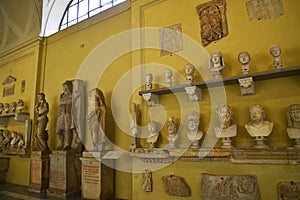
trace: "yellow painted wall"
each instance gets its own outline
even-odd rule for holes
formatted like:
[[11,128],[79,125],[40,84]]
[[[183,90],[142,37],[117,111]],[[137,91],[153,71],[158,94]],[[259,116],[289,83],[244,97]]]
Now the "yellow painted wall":
[[[184,83],[179,75],[184,76],[183,67],[188,61],[193,61],[197,68],[196,81],[205,79],[199,74],[207,69],[206,62],[207,56],[214,50],[220,50],[223,54],[226,66],[222,73],[224,77],[234,76],[240,74],[240,65],[237,60],[237,55],[240,51],[247,50],[251,55],[251,72],[258,72],[272,69],[272,58],[269,54],[269,48],[274,44],[280,45],[282,49],[282,59],[285,67],[299,66],[300,40],[300,14],[297,9],[300,5],[298,0],[283,1],[284,15],[272,20],[249,21],[245,4],[247,0],[227,0],[227,19],[229,35],[218,41],[212,43],[198,52],[189,52],[190,58],[182,57],[184,51],[190,47],[185,39],[183,45],[184,50],[177,55],[160,57],[160,51],[153,49],[134,49],[115,58],[108,58],[103,56],[105,51],[118,50],[124,45],[146,44],[151,40],[159,46],[159,40],[157,32],[147,38],[141,31],[124,41],[113,42],[114,46],[108,46],[104,50],[101,45],[116,35],[132,28],[155,27],[159,28],[181,23],[182,27],[182,33],[197,45],[201,46],[199,17],[196,11],[196,6],[205,2],[204,0],[136,0],[131,2],[130,9],[91,26],[84,22],[47,38],[41,55],[40,74],[34,66],[38,63],[37,53],[26,58],[23,64],[20,60],[0,67],[0,78],[13,72],[17,78],[22,75],[28,82],[40,84],[38,91],[27,84],[26,92],[32,91],[29,95],[24,95],[24,99],[28,99],[32,114],[35,96],[35,92],[44,92],[50,106],[48,130],[50,134],[49,139],[49,146],[54,150],[58,144],[55,129],[59,96],[62,91],[61,85],[65,80],[74,79],[83,66],[90,64],[91,68],[86,70],[86,74],[93,76],[101,71],[102,63],[112,60],[97,83],[97,87],[103,90],[108,107],[107,126],[107,134],[114,144],[122,149],[127,150],[131,144],[131,139],[127,132],[120,127],[116,121],[117,116],[113,115],[112,108],[129,107],[129,102],[120,96],[130,96],[132,101],[138,103],[142,113],[142,125],[146,125],[150,119],[149,114],[153,113],[137,93],[141,89],[134,87],[136,83],[143,84],[145,74],[149,72],[153,73],[155,82],[163,81],[164,77],[161,65],[169,67],[179,72],[178,79],[173,81],[177,84]],[[201,173],[207,173],[233,175],[238,174],[253,174],[257,175],[261,199],[277,199],[276,185],[280,181],[300,181],[299,165],[262,165],[234,164],[227,162],[191,162],[177,161],[162,170],[153,171],[153,192],[145,193],[142,189],[142,173],[131,174],[123,171],[116,171],[116,178],[115,191],[116,197],[132,199],[180,199],[176,197],[170,197],[164,192],[161,177],[172,173],[185,178],[192,190],[192,196],[187,199],[200,199],[200,189]],[[286,125],[285,116],[286,108],[293,103],[299,103],[300,95],[299,76],[255,82],[255,88],[256,94],[252,96],[240,96],[239,85],[234,85],[225,87],[227,101],[232,107],[234,111],[234,119],[238,126],[238,135],[234,140],[236,146],[247,146],[252,145],[252,141],[242,126],[249,121],[248,108],[255,103],[259,103],[265,107],[268,120],[274,122],[274,131],[268,139],[271,146],[286,146],[292,144],[285,131]],[[198,103],[201,109],[201,118],[200,129],[206,132],[213,114],[211,110],[211,94],[217,91],[203,90],[203,100]],[[17,177],[12,174],[16,171],[21,171],[20,166],[25,164],[28,170],[29,164],[28,159],[14,158],[6,181],[28,185],[29,170]],[[180,120],[181,110],[174,94],[160,97],[160,102],[167,116],[174,115],[176,122],[185,121],[184,116]],[[161,147],[167,144],[166,137],[166,125],[162,124],[162,134]],[[121,88],[116,102],[112,105],[111,101],[117,86]],[[128,121],[127,116],[120,112],[119,118]],[[42,80],[38,81],[31,74],[39,74]],[[125,159],[116,164],[120,166],[129,161]],[[133,163],[133,168],[142,166],[138,162]],[[146,146],[145,140],[141,140],[141,145]],[[18,55],[14,55],[12,60],[18,59]],[[83,80],[89,85],[90,79]],[[104,52],[94,57],[97,52]],[[192,108],[184,107],[187,111]],[[187,106],[189,101],[184,101]],[[120,80],[124,80],[121,85]],[[184,134],[184,130],[179,134]]]

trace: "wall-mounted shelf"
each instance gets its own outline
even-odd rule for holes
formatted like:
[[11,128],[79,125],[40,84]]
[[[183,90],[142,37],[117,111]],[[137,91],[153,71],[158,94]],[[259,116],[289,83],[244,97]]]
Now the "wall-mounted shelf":
[[223,78],[219,80],[211,80],[199,82],[192,83],[191,85],[187,84],[185,84],[174,86],[167,87],[163,88],[159,88],[148,90],[141,91],[140,90],[139,95],[141,95],[149,93],[159,95],[181,92],[185,92],[185,87],[194,86],[196,86],[202,89],[216,87],[227,85],[239,84],[238,80],[241,79],[251,77],[253,78],[253,81],[257,81],[271,79],[284,77],[289,76],[299,75],[300,73],[300,66],[295,66],[297,67],[292,67],[284,68],[277,70],[273,70],[261,72],[253,73],[245,75],[241,75],[237,76]]
[[27,113],[21,112],[23,113],[12,113],[0,115],[0,125],[4,125],[2,126],[7,127],[8,122],[9,118],[13,118],[16,121],[20,122],[24,122],[29,119],[29,113]]

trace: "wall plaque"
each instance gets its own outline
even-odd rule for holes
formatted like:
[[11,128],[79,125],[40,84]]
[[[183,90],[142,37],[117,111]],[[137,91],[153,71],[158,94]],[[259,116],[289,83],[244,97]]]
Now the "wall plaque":
[[218,40],[228,35],[228,32],[226,16],[226,1],[224,0],[214,0],[197,6],[196,8],[199,16],[200,21],[201,33],[202,43],[204,47],[213,41]]
[[181,24],[178,24],[163,28],[159,30],[160,40],[161,53],[160,56],[163,56],[171,54],[175,52],[177,52],[183,49],[182,40],[182,31]]
[[15,85],[11,85],[11,86],[4,87],[3,90],[3,97],[14,95]]
[[260,20],[264,20],[276,18],[284,14],[283,6],[281,0],[251,0],[246,3],[249,19],[251,20],[255,19]]
[[252,175],[218,175],[202,174],[201,191],[202,199],[206,200],[210,200],[212,199],[216,200],[220,199],[225,200],[239,199],[244,200],[260,200],[259,193],[257,183],[256,176]]

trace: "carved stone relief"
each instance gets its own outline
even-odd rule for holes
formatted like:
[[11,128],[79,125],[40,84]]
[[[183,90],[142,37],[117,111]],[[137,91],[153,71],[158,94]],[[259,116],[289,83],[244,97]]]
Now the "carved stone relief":
[[251,20],[255,19],[259,20],[263,20],[272,19],[276,18],[284,14],[283,6],[281,0],[251,0],[247,2],[246,3],[249,19]]
[[234,175],[228,176],[230,175],[221,176],[223,175],[218,175],[202,174],[201,191],[202,199],[207,200],[229,200],[233,199],[252,200],[256,200],[260,199],[259,194],[256,178],[256,176],[252,175]]
[[287,200],[285,199],[292,200],[296,200],[300,199],[300,183],[298,182],[296,183],[292,181],[290,182],[282,182],[277,185],[278,195],[278,199],[281,200]]
[[199,5],[196,8],[199,15],[201,31],[201,35],[203,47],[207,45],[213,41],[218,40],[228,35],[228,32],[226,16],[226,1],[224,0],[212,0],[212,1]]
[[162,180],[165,186],[165,191],[171,196],[175,196],[186,197],[190,196],[190,189],[189,187],[183,178],[178,176],[170,175],[172,176],[164,176],[163,175]]
[[182,31],[181,24],[177,24],[167,27],[163,28],[159,30],[160,38],[160,42],[161,52],[160,56],[163,56],[171,54],[175,52],[177,52],[183,49],[182,40]]

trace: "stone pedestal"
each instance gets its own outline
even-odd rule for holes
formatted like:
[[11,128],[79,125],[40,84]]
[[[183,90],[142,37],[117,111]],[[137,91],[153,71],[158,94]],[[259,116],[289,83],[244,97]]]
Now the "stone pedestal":
[[28,191],[40,193],[46,193],[49,186],[49,168],[50,162],[49,155],[47,154],[43,154],[43,152],[41,151],[32,151],[31,156],[31,166],[30,181],[28,189]]
[[76,196],[80,196],[80,191],[81,183],[80,185],[81,173],[81,165],[79,157],[82,155],[80,154],[73,154],[68,151],[54,151],[49,155],[50,159],[50,177],[48,193],[54,195],[61,196],[59,197],[67,198]]
[[101,162],[101,157],[100,152],[83,152],[83,157],[80,158],[82,165],[82,180],[81,195],[83,199],[93,199],[97,200],[108,199],[113,199],[114,193],[113,189],[114,183],[114,178],[113,169],[106,165]]
[[9,164],[10,158],[8,157],[0,157],[0,184],[4,182],[5,182],[6,174],[9,168]]

